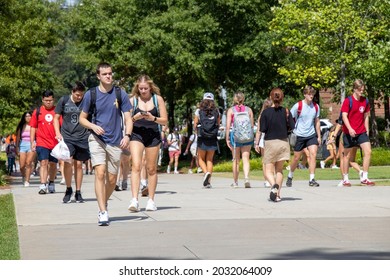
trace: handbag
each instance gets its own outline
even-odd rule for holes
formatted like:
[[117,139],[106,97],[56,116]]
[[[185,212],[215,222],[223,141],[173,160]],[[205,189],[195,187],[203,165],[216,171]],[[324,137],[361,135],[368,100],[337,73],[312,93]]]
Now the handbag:
[[296,143],[297,138],[296,134],[292,131],[288,136],[288,140],[290,144],[291,147],[294,147]]
[[51,152],[51,155],[59,160],[70,162],[71,160],[70,153],[69,149],[66,144],[63,140],[60,140],[58,144],[55,146]]

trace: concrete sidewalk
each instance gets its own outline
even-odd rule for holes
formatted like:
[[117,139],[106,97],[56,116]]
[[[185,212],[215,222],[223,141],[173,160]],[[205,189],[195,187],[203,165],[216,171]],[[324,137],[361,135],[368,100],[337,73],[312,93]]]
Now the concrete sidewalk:
[[38,195],[38,177],[33,177],[30,188],[21,187],[20,177],[14,180],[11,191],[14,196],[19,234],[21,258],[25,260],[40,260],[109,259],[113,260],[128,259],[273,259],[390,259],[390,187],[370,187],[354,186],[350,188],[336,187],[338,181],[320,181],[320,188],[309,187],[306,181],[295,181],[292,188],[282,187],[282,202],[275,203],[268,200],[270,188],[264,188],[261,181],[252,181],[252,189],[230,188],[231,179],[215,174],[212,179],[213,189],[202,189],[202,174],[160,174],[155,202],[158,208],[157,212],[144,212],[147,198],[140,197],[141,213],[129,213],[127,209],[131,196],[131,191],[114,192],[109,202],[110,227],[100,227],[96,224],[98,210],[93,185],[94,175],[84,175],[83,196],[86,202],[82,204],[62,204],[65,187],[56,182],[56,194]]

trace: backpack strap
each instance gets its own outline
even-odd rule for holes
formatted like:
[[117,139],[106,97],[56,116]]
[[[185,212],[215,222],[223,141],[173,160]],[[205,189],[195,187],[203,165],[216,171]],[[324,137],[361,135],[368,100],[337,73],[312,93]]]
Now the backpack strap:
[[317,114],[319,109],[319,108],[318,104],[313,101],[313,104],[315,108],[316,112]]
[[135,114],[135,110],[137,109],[138,105],[138,98],[134,96],[133,99],[133,105],[132,118]]
[[303,103],[301,99],[298,103],[297,118],[298,119],[302,111]]
[[153,101],[155,108],[156,106],[158,117],[160,117],[159,105],[158,103],[157,94],[153,93],[152,94]]
[[70,96],[68,95],[64,95],[62,98],[62,112],[64,112],[64,108],[66,103],[67,103],[70,98]]
[[122,104],[121,91],[120,87],[116,86],[115,87],[116,98],[117,100],[118,108],[120,111]]
[[96,112],[96,87],[94,87],[90,89],[91,96],[90,101],[90,105],[88,114],[89,116],[89,120],[93,123],[95,122]]

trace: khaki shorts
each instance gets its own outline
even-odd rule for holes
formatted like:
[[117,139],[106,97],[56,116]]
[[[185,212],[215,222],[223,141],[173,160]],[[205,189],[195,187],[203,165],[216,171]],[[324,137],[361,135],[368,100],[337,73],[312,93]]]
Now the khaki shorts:
[[93,134],[91,134],[88,139],[89,148],[91,156],[91,162],[93,167],[100,165],[106,165],[108,172],[112,174],[117,174],[119,168],[122,151],[120,147],[105,144]]
[[265,140],[264,152],[263,163],[266,164],[270,163],[274,163],[285,160],[289,160],[290,158],[290,146],[288,140],[282,140],[276,139],[274,140]]

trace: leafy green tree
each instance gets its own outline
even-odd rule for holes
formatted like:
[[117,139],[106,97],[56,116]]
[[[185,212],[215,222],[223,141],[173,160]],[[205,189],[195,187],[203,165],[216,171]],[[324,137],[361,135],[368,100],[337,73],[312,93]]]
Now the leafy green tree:
[[273,9],[275,17],[270,23],[270,27],[275,36],[274,45],[279,47],[286,55],[283,63],[278,66],[278,72],[290,81],[300,86],[311,84],[319,88],[338,85],[340,92],[340,100],[344,100],[347,87],[355,77],[353,69],[359,62],[359,58],[367,53],[369,44],[376,45],[383,37],[384,32],[388,32],[388,26],[389,18],[383,18],[383,13],[389,10],[389,1],[385,0],[360,0],[280,0],[280,5]]
[[0,128],[1,133],[12,133],[15,129],[17,120],[24,111],[31,108],[45,88],[51,88],[54,78],[50,73],[45,62],[49,48],[56,44],[58,40],[56,33],[56,26],[52,20],[57,15],[59,10],[57,5],[44,0],[0,0],[0,48],[0,63],[3,67],[2,71],[6,74],[0,76],[0,117],[1,121]]

